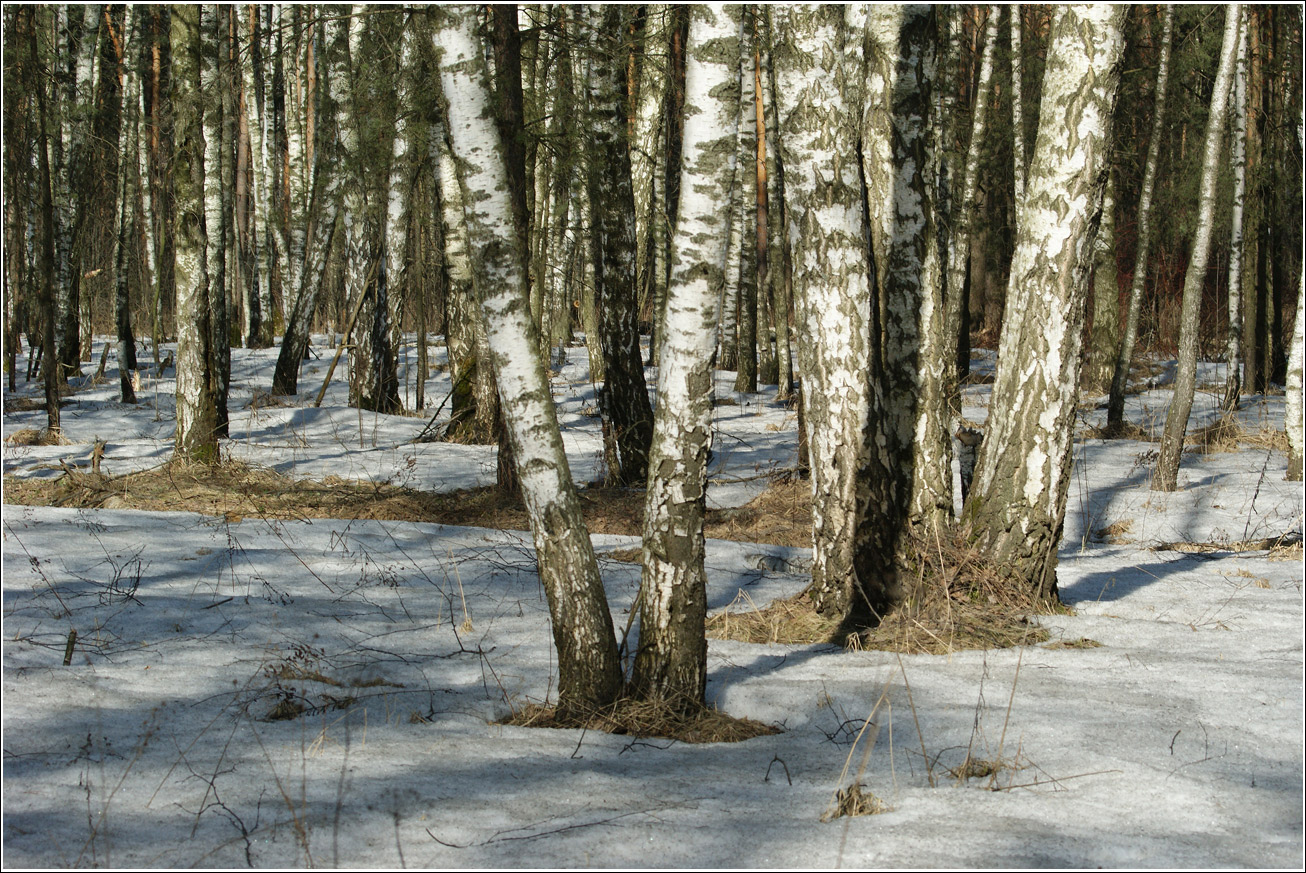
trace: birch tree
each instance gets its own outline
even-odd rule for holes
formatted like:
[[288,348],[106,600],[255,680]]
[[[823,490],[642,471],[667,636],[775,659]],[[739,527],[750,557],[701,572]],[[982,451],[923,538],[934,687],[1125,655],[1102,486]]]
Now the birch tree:
[[890,532],[867,517],[875,487],[879,505],[888,507],[890,477],[870,450],[875,437],[871,420],[871,291],[860,167],[856,150],[838,145],[857,142],[862,102],[860,67],[850,70],[847,56],[854,53],[840,7],[787,7],[776,45],[777,93],[786,97],[779,117],[789,235],[793,256],[794,293],[802,339],[798,345],[813,494],[813,577],[809,592],[819,613],[865,624],[887,610],[894,584]]
[[989,6],[978,80],[973,91],[970,135],[962,171],[961,185],[955,200],[951,202],[951,227],[949,232],[945,287],[946,303],[946,335],[957,343],[957,375],[963,375],[969,368],[969,328],[965,320],[969,305],[966,291],[967,267],[971,251],[971,240],[979,199],[979,173],[988,120],[988,107],[992,86],[999,17],[999,7]]
[[1227,310],[1228,322],[1225,355],[1227,371],[1222,410],[1229,412],[1237,410],[1242,383],[1240,372],[1243,303],[1241,299],[1244,207],[1246,186],[1247,104],[1247,81],[1248,14],[1244,8],[1240,14],[1240,27],[1233,87],[1233,123],[1231,135],[1231,166],[1233,180]]
[[623,484],[642,483],[646,477],[652,418],[639,343],[636,279],[636,222],[632,179],[625,77],[621,75],[623,16],[621,6],[588,6],[586,18],[589,55],[587,86],[589,131],[587,177],[590,213],[590,254],[605,378],[599,396],[609,480]]
[[1125,393],[1134,350],[1137,340],[1140,308],[1148,271],[1152,232],[1151,210],[1164,124],[1174,16],[1173,4],[1165,4],[1164,10],[1153,114],[1153,121],[1137,213],[1137,246],[1127,307],[1126,319],[1114,367],[1109,397],[1106,433],[1111,435],[1120,433],[1123,427]]
[[[292,174],[310,167],[307,177],[290,183],[292,211],[297,204],[302,211],[299,223],[292,221],[289,246],[294,295],[274,373],[273,394],[297,394],[299,367],[307,354],[311,321],[316,308],[336,227],[345,175],[337,165],[342,151],[338,136],[341,107],[340,89],[344,87],[337,60],[331,61],[335,68],[324,68],[317,63],[323,48],[315,37],[306,48],[311,80],[315,82],[316,95],[301,91],[304,109],[293,114],[287,125],[295,133],[291,143],[288,167]],[[302,124],[301,113],[311,108],[314,119],[310,161],[306,156],[310,141],[297,125]],[[338,39],[333,39],[328,52],[336,60],[346,48]],[[320,34],[319,25],[312,28],[314,34]],[[311,106],[315,99],[320,100],[320,107]]]
[[934,47],[937,40],[935,18],[926,7],[874,6],[869,13],[867,96],[862,123],[863,171],[866,178],[880,338],[877,356],[884,432],[888,440],[883,464],[893,473],[894,506],[901,515],[892,523],[903,525],[895,548],[903,559],[923,536],[951,523],[953,501],[946,387],[948,378],[942,267],[937,246],[933,189],[931,181],[930,89],[936,74]]
[[529,308],[529,296],[519,239],[514,225],[503,143],[494,123],[489,75],[473,6],[438,8],[434,36],[453,151],[459,166],[459,179],[480,304],[486,323],[493,364],[504,401],[504,414],[537,552],[540,577],[548,599],[559,668],[558,716],[565,720],[612,703],[621,691],[622,679],[613,627],[597,565],[571,478]]
[[735,183],[737,150],[735,128],[739,120],[739,46],[741,22],[738,6],[700,5],[692,7],[686,66],[680,210],[673,241],[671,270],[659,363],[656,410],[644,517],[643,570],[640,599],[640,638],[632,678],[634,694],[688,708],[704,703],[706,683],[706,584],[702,527],[706,488],[706,458],[711,439],[712,356],[715,349],[728,241],[728,220],[721,209]]
[[1200,305],[1213,229],[1219,158],[1223,144],[1229,94],[1238,40],[1240,6],[1232,3],[1227,9],[1223,44],[1211,99],[1211,110],[1208,117],[1196,231],[1184,283],[1181,309],[1178,363],[1174,386],[1174,395],[1168,410],[1152,486],[1153,490],[1176,491],[1178,472],[1186,430],[1195,392]]
[[[1290,481],[1303,481],[1303,459],[1306,454],[1306,416],[1304,416],[1303,375],[1306,340],[1306,273],[1299,278],[1299,289],[1290,356],[1287,367],[1285,391],[1285,428],[1289,440],[1288,467],[1285,477]],[[1299,120],[1297,143],[1299,150],[1306,141],[1306,96],[1299,108]],[[1299,23],[1306,25],[1306,10],[1299,9]],[[1306,509],[1306,497],[1303,497],[1303,508]]]
[[1081,340],[1094,235],[1108,175],[1112,116],[1118,83],[1124,8],[1097,4],[1089,7],[1059,7],[1054,14],[1043,83],[1039,128],[1020,213],[990,415],[963,521],[971,526],[971,536],[1015,584],[1043,599],[1056,598],[1056,560],[1062,532],[1070,477]]
[[179,93],[175,131],[179,149],[173,172],[178,228],[176,240],[176,290],[177,346],[175,458],[212,463],[219,459],[214,356],[212,345],[208,243],[209,231],[205,199],[206,155],[206,132],[202,112],[197,105],[201,91],[202,15],[211,13],[190,9],[174,10],[191,35],[175,59],[180,67],[174,80]]

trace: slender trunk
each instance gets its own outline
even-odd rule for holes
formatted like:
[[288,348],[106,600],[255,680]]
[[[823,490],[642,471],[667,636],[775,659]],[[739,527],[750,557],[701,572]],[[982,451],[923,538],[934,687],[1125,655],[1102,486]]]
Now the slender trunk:
[[213,13],[211,8],[198,14],[194,8],[178,8],[173,14],[181,16],[193,35],[176,59],[180,67],[176,80],[180,105],[193,111],[178,115],[179,154],[175,164],[176,206],[179,229],[176,240],[177,296],[176,425],[174,458],[210,463],[219,460],[213,364],[208,247],[209,228],[207,220],[205,178],[217,168],[206,167],[206,133],[200,106],[203,29],[199,19]]
[[1246,90],[1248,30],[1248,12],[1244,9],[1241,13],[1236,65],[1234,76],[1234,117],[1231,148],[1231,164],[1233,182],[1227,312],[1228,322],[1225,353],[1227,372],[1223,399],[1221,406],[1226,413],[1235,411],[1238,407],[1242,382],[1240,374],[1243,301],[1241,291],[1243,264],[1243,220],[1246,180],[1247,100]]
[[1108,401],[1107,434],[1117,434],[1122,430],[1124,419],[1124,398],[1134,350],[1137,340],[1139,317],[1148,268],[1152,230],[1151,209],[1163,132],[1174,16],[1174,5],[1166,4],[1165,9],[1155,92],[1155,106],[1153,110],[1153,123],[1137,213],[1137,245],[1125,324],[1114,368]]
[[37,81],[38,49],[34,7],[29,7],[25,16],[30,38],[29,93],[36,94],[39,137],[37,145],[39,201],[42,224],[39,261],[40,305],[42,320],[42,371],[47,418],[47,433],[51,441],[57,441],[61,436],[60,399],[55,324],[56,277],[54,264],[55,256],[55,213],[53,203],[53,181],[50,163],[50,130],[49,107],[43,82]]
[[[946,312],[946,334],[956,342],[956,378],[961,379],[969,370],[969,326],[964,324],[968,309],[966,289],[967,265],[979,199],[979,170],[986,134],[988,106],[992,89],[994,58],[997,43],[999,8],[990,5],[985,31],[984,46],[978,80],[973,93],[971,131],[960,190],[952,208],[952,229],[950,235],[945,288]],[[948,389],[950,395],[956,394],[955,380]]]
[[1088,353],[1082,376],[1083,390],[1095,394],[1108,387],[1114,370],[1114,358],[1120,342],[1119,307],[1119,291],[1116,262],[1114,173],[1109,181],[1104,199],[1102,216],[1095,240],[1092,270],[1092,313]]
[[1177,489],[1177,478],[1188,420],[1194,400],[1200,306],[1213,228],[1219,156],[1224,142],[1224,128],[1239,32],[1239,4],[1227,6],[1224,40],[1211,100],[1199,197],[1199,212],[1195,237],[1184,283],[1181,311],[1178,366],[1174,386],[1174,396],[1169,407],[1152,485],[1153,490],[1172,491]]

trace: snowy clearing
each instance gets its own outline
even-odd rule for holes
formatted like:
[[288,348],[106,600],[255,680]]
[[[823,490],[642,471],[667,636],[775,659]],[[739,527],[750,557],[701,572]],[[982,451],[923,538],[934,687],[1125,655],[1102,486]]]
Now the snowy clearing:
[[[1172,542],[1227,545],[1302,531],[1301,484],[1284,482],[1285,456],[1269,448],[1185,456],[1176,494],[1149,492],[1151,442],[1080,439],[1059,570],[1062,595],[1077,614],[1040,618],[1053,640],[1021,649],[931,656],[711,641],[709,699],[727,712],[780,725],[784,732],[735,744],[694,745],[592,732],[505,727],[493,723],[519,706],[549,698],[553,673],[548,616],[527,533],[400,522],[263,521],[255,517],[3,506],[3,835],[5,866],[696,867],[1298,867],[1303,861],[1303,570],[1301,552],[1156,549]],[[269,384],[277,350],[233,350],[230,456],[300,478],[342,477],[445,490],[493,483],[493,447],[410,442],[427,422],[349,410],[340,372],[320,410],[311,407],[328,361],[306,364],[297,405],[250,404]],[[5,475],[58,478],[65,463],[86,468],[95,438],[107,440],[102,470],[110,476],[157,465],[171,454],[174,382],[145,377],[137,407],[119,405],[112,354],[107,382],[78,389],[62,412],[67,446],[4,446]],[[740,506],[767,485],[762,474],[794,465],[796,416],[767,393],[738,396],[720,373],[712,502]],[[711,609],[745,598],[758,606],[802,590],[805,550],[712,540],[707,551]],[[602,442],[584,348],[575,348],[552,383],[575,480],[598,477]],[[595,535],[615,625],[625,629],[640,570],[611,556],[637,539]],[[859,781],[892,809],[881,815],[820,819],[865,763]],[[1129,398],[1129,420],[1159,433],[1169,394],[1163,383]],[[1252,398],[1240,415],[1250,430],[1282,427],[1283,397]],[[44,411],[12,411],[7,392],[3,435],[44,425]],[[988,386],[967,386],[965,417],[982,422]],[[951,774],[969,754],[997,771],[963,780]],[[1190,432],[1212,419],[1216,395],[1200,392]],[[425,386],[433,408],[450,390],[447,372]],[[1221,384],[1220,367],[1206,364],[1198,384]],[[71,666],[62,666],[70,630],[78,634]],[[40,399],[35,382],[17,396]]]

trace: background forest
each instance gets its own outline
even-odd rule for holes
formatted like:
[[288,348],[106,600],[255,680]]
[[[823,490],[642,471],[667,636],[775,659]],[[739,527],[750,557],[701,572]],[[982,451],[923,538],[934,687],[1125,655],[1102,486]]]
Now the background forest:
[[5,861],[28,866],[253,866],[1116,867],[1300,866],[1302,855],[1302,6],[689,5],[9,5],[4,5],[3,834]]
[[[1174,490],[1199,356],[1228,363],[1224,409],[1289,382],[1290,474],[1300,478],[1300,339],[1290,339],[1302,287],[1301,10],[1282,6],[820,8],[514,5],[413,10],[384,6],[12,6],[5,14],[5,338],[10,391],[24,341],[45,384],[48,439],[58,439],[60,392],[93,361],[95,333],[115,333],[123,402],[134,402],[140,370],[176,368],[177,457],[212,464],[228,431],[232,347],[280,347],[269,396],[297,395],[314,332],[347,357],[351,405],[378,413],[427,415],[428,336],[443,336],[453,385],[439,439],[498,444],[499,487],[524,492],[555,617],[563,712],[612,702],[625,684],[592,553],[564,533],[582,527],[542,365],[583,334],[603,427],[606,482],[647,488],[641,646],[629,683],[638,695],[702,703],[705,674],[702,531],[714,368],[737,372],[737,392],[768,385],[800,405],[800,466],[813,488],[812,608],[847,634],[925,609],[931,574],[923,545],[955,532],[1033,605],[1055,603],[1077,392],[1109,393],[1106,437],[1127,435],[1122,399],[1138,351],[1178,357],[1176,386],[1152,487]],[[961,416],[959,388],[979,347],[999,348],[994,410],[983,435]],[[417,356],[410,394],[397,366],[409,341]],[[155,362],[137,361],[136,337],[148,334]],[[960,496],[948,476],[955,451],[963,468]],[[654,413],[644,368],[657,367]],[[173,339],[176,360],[158,360]]]

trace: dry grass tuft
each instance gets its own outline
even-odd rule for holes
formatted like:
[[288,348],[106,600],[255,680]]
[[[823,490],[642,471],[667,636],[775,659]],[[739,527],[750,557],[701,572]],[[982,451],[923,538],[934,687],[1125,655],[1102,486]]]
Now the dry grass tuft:
[[827,823],[841,817],[850,817],[881,814],[893,810],[884,801],[868,790],[863,790],[864,786],[858,782],[845,788],[839,789],[832,804],[821,816],[820,821]]
[[1055,650],[1074,649],[1087,649],[1101,647],[1102,643],[1085,637],[1072,640],[1060,640],[1046,644],[1043,648]]
[[43,446],[66,445],[70,443],[59,434],[48,429],[24,428],[13,433],[4,441],[13,446]]
[[811,546],[811,483],[796,477],[776,477],[765,491],[746,505],[738,508],[708,511],[705,518],[705,537],[806,548]]
[[1097,541],[1112,544],[1127,544],[1135,541],[1127,535],[1133,531],[1133,519],[1123,519],[1094,531],[1094,537]]
[[1004,648],[1046,642],[1049,633],[1030,622],[1029,615],[1060,610],[1059,605],[1045,603],[1008,578],[958,534],[936,537],[933,543],[918,542],[914,557],[917,575],[910,586],[903,606],[883,619],[878,625],[844,637],[839,619],[819,615],[806,593],[758,609],[743,595],[744,610],[726,610],[708,618],[708,636],[748,642],[796,644],[835,643],[851,648],[927,654],[941,654],[968,649]]
[[1001,760],[987,760],[968,757],[966,761],[956,767],[950,768],[948,772],[959,782],[974,778],[989,778],[997,776],[1004,770],[1017,768],[1010,764]]
[[1182,541],[1165,543],[1153,547],[1153,551],[1174,551],[1195,554],[1205,554],[1223,552],[1237,553],[1259,551],[1268,551],[1270,560],[1302,559],[1302,536],[1294,531],[1274,537],[1239,541],[1205,542]]
[[666,738],[692,744],[727,742],[739,742],[761,736],[781,733],[779,728],[749,719],[734,717],[710,707],[694,704],[686,706],[681,702],[623,699],[609,707],[578,717],[559,718],[555,707],[534,704],[524,707],[501,723],[514,726],[548,728],[585,728],[620,735]]
[[1186,446],[1205,454],[1237,452],[1246,447],[1287,453],[1289,449],[1286,430],[1263,426],[1255,430],[1246,427],[1233,415],[1224,415],[1212,423],[1189,434],[1185,440]]
[[1117,439],[1150,442],[1160,441],[1158,435],[1131,422],[1125,421],[1113,426],[1100,428],[1092,427],[1083,428],[1082,437],[1093,439]]
[[705,631],[709,638],[734,640],[756,644],[806,644],[844,641],[836,639],[840,621],[819,614],[806,592],[789,599],[775,601],[766,607],[759,610],[744,591],[740,591],[734,602],[724,610],[708,617]]

